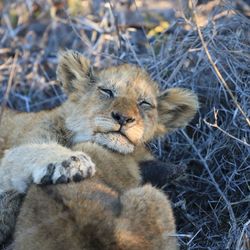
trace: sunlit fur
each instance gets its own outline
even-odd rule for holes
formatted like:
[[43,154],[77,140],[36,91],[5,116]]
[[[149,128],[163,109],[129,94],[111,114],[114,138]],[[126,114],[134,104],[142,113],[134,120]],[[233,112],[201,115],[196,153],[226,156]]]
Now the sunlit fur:
[[[85,139],[93,141],[106,146],[116,151],[123,153],[131,153],[136,145],[141,144],[152,138],[156,130],[155,123],[157,119],[157,111],[156,107],[158,90],[155,84],[151,81],[146,73],[137,67],[129,65],[122,65],[122,66],[110,68],[96,73],[93,77],[95,82],[90,84],[86,83],[85,96],[81,95],[80,88],[76,82],[75,88],[80,89],[69,97],[77,108],[69,113],[66,120],[66,126],[74,133],[73,138],[73,142],[80,142]],[[111,116],[111,112],[118,112],[127,117],[132,117],[136,121],[132,124],[128,124],[121,128],[121,133],[112,133],[119,131],[120,126]],[[144,99],[150,101],[155,107],[148,110],[144,110],[139,106],[139,102]],[[109,89],[113,91],[114,97],[107,97],[99,88]],[[81,108],[84,112],[81,116],[78,115]],[[81,84],[87,79],[78,79]],[[67,82],[69,81],[63,78],[60,81]],[[59,72],[62,70],[59,66]],[[84,108],[82,105],[84,102]]]
[[[69,98],[75,108],[66,109],[65,112],[69,111],[66,116],[66,125],[69,130],[73,132],[73,143],[77,143],[90,140],[106,146],[116,151],[123,153],[131,153],[136,145],[146,142],[151,139],[156,135],[163,134],[176,128],[185,126],[188,121],[192,118],[197,109],[197,98],[192,92],[178,88],[168,90],[160,96],[157,84],[151,80],[147,73],[139,67],[127,64],[109,68],[99,71],[93,71],[90,67],[86,68],[88,63],[78,56],[78,54],[67,53],[62,55],[60,64],[58,68],[58,76],[65,89],[68,90]],[[121,131],[123,135],[116,133],[120,128],[118,124],[111,116],[111,112],[119,112],[125,116],[134,118],[135,122],[121,128]],[[77,60],[79,70],[85,70],[88,74],[87,76],[78,72],[72,80],[72,76],[76,70],[69,73],[72,65],[76,65]],[[111,90],[115,95],[111,98],[98,89],[103,88]],[[144,107],[139,105],[141,101],[146,101],[151,104],[151,107]],[[123,136],[128,137],[123,139]]]
[[[153,158],[145,148],[145,143],[155,137],[184,126],[192,119],[198,107],[197,96],[190,91],[179,88],[170,89],[160,95],[157,85],[144,70],[136,66],[127,64],[99,70],[93,70],[88,60],[76,52],[69,51],[61,53],[57,73],[58,80],[68,97],[65,103],[52,111],[46,111],[33,114],[18,114],[12,111],[6,110],[0,125],[0,138],[4,143],[1,147],[0,156],[4,156],[5,149],[15,152],[14,147],[30,143],[45,144],[53,142],[66,146],[72,150],[82,151],[88,154],[96,165],[96,175],[92,180],[84,181],[78,184],[60,185],[48,187],[31,187],[23,204],[19,217],[15,236],[16,240],[15,249],[118,249],[124,250],[129,249],[142,250],[149,249],[176,249],[175,224],[170,204],[168,200],[161,192],[150,186],[140,187],[141,180],[138,165],[140,161]],[[13,153],[8,165],[0,165],[1,187],[5,190],[4,183],[9,183],[13,173],[20,176],[20,157]],[[118,113],[127,118],[132,118],[127,123],[121,126],[111,113]],[[43,156],[43,161],[61,155],[61,150],[59,146],[57,151],[53,148],[54,152]],[[32,152],[28,152],[26,158],[32,161],[38,156],[35,147]],[[0,212],[0,220],[13,224],[13,219]],[[112,92],[112,96],[106,93],[106,89]],[[109,197],[111,203],[107,202],[104,197]],[[0,211],[9,211],[5,206]],[[95,240],[101,247],[95,247]],[[113,192],[114,196],[110,197],[109,192]],[[7,175],[1,175],[2,169]],[[102,190],[97,192],[98,188]]]

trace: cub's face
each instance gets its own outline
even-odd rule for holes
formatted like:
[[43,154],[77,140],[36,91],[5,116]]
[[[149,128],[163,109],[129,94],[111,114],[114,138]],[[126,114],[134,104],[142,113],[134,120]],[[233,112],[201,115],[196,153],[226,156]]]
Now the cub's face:
[[78,143],[86,141],[92,141],[115,151],[125,154],[134,152],[134,147],[148,141],[155,136],[160,135],[177,128],[185,126],[188,121],[192,119],[198,107],[197,97],[191,92],[180,88],[169,89],[160,95],[156,83],[152,81],[147,73],[143,70],[135,66],[126,64],[93,72],[89,64],[88,60],[78,53],[73,51],[68,51],[61,54],[57,72],[57,76],[65,91],[68,95],[68,99],[64,105],[66,117],[65,118],[67,128],[73,133],[73,143]]

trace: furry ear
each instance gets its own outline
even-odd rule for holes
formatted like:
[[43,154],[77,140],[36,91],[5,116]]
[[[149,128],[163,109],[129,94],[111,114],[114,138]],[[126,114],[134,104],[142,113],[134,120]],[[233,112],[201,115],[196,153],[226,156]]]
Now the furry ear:
[[186,126],[189,121],[193,118],[199,106],[198,99],[194,93],[189,90],[180,88],[173,88],[167,90],[162,94],[158,97],[158,113],[159,117],[158,134],[163,134],[172,130]]
[[84,91],[85,85],[94,81],[94,77],[92,69],[89,60],[82,55],[76,51],[71,50],[67,50],[59,53],[59,63],[57,69],[57,78],[60,82],[61,83],[63,88],[67,95],[68,94],[78,91]]

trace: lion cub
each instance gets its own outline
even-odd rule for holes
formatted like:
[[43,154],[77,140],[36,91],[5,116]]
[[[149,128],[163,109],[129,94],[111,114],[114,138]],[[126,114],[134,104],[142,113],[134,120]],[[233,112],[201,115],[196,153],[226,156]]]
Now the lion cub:
[[[160,94],[157,85],[143,69],[127,64],[93,71],[87,59],[77,52],[68,51],[61,54],[57,72],[57,76],[68,98],[63,105],[51,111],[46,111],[33,114],[17,114],[12,111],[5,112],[0,128],[2,138],[5,142],[5,149],[9,149],[3,156],[0,167],[0,191],[8,197],[8,192],[25,193],[31,183],[42,184],[65,183],[71,180],[77,182],[87,177],[95,175],[90,179],[82,182],[59,185],[39,186],[31,186],[23,203],[17,222],[14,245],[15,249],[140,249],[176,249],[175,225],[170,203],[160,191],[148,185],[140,187],[141,179],[139,171],[139,162],[154,159],[145,148],[145,143],[153,138],[185,125],[192,119],[198,107],[197,97],[190,91],[178,88],[170,89]],[[2,205],[7,213],[0,213],[0,227],[0,232],[5,238],[13,229],[19,205],[16,196],[12,199],[3,199]]]

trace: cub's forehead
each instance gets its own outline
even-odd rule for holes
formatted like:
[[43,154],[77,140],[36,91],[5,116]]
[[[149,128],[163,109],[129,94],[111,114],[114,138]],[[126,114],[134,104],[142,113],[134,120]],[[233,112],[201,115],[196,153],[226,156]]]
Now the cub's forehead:
[[151,79],[147,72],[140,68],[134,65],[125,64],[123,65],[115,66],[103,70],[99,72],[99,84],[105,86],[110,87],[116,90],[119,94],[123,95],[131,94],[154,97],[158,95],[158,87],[156,83]]

